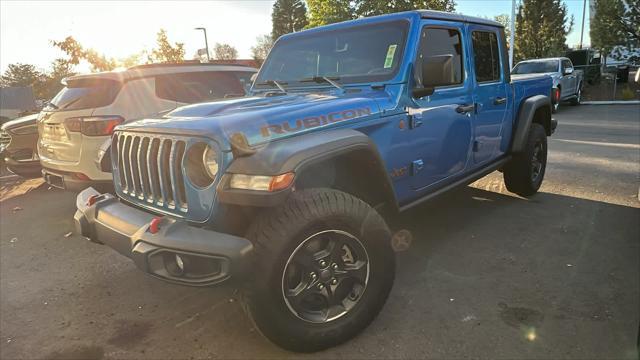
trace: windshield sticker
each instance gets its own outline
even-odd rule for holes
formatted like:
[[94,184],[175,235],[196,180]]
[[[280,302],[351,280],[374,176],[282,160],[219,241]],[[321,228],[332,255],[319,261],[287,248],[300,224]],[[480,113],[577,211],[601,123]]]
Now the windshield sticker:
[[275,134],[293,133],[307,129],[347,120],[357,118],[362,116],[371,115],[371,110],[369,107],[350,109],[337,112],[332,112],[325,115],[313,116],[293,121],[286,121],[280,124],[274,124],[263,126],[260,130],[262,137],[270,137]]
[[393,44],[388,47],[388,49],[384,64],[384,69],[391,68],[391,66],[392,66],[395,53],[397,46],[396,44]]

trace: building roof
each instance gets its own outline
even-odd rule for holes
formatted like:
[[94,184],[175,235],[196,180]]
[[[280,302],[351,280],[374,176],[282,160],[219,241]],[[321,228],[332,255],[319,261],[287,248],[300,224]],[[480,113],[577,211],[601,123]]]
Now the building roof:
[[5,87],[0,89],[0,109],[11,109],[24,111],[37,109],[36,108],[35,98],[31,87]]

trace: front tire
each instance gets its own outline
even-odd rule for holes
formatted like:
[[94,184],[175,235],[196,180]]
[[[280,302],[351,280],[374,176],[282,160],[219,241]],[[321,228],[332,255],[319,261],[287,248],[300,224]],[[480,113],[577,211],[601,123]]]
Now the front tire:
[[533,123],[530,128],[527,143],[522,153],[515,154],[509,163],[505,166],[503,175],[505,184],[509,191],[525,197],[535,194],[539,189],[542,183],[546,169],[547,157],[547,139],[545,130],[543,126],[537,123]]
[[395,271],[395,258],[390,242],[391,236],[387,225],[378,213],[366,203],[348,194],[330,189],[311,189],[295,192],[284,205],[257,218],[249,232],[248,238],[254,243],[256,250],[255,273],[245,292],[246,307],[257,328],[271,341],[288,350],[300,352],[313,352],[328,348],[349,340],[369,325],[382,308],[392,287]]

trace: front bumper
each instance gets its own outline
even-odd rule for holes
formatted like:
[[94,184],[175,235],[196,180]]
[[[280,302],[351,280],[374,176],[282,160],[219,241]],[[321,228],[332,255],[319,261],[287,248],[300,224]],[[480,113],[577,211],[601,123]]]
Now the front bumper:
[[[76,202],[77,208],[74,218],[77,232],[93,242],[104,244],[133,260],[137,267],[148,274],[169,282],[192,286],[206,286],[216,284],[232,278],[241,278],[245,273],[253,251],[253,244],[247,239],[192,226],[185,222],[166,217],[159,217],[122,203],[119,199],[110,194],[100,194],[91,187],[78,194]],[[91,196],[98,196],[93,205],[88,205]],[[159,223],[156,233],[152,222]]]

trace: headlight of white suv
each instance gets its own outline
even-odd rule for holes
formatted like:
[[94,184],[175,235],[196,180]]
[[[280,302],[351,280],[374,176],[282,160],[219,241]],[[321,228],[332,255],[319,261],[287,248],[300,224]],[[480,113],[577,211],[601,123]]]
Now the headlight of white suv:
[[219,171],[218,156],[217,152],[212,147],[205,143],[200,142],[191,146],[187,151],[185,168],[188,178],[192,184],[200,188],[204,188],[210,186],[214,181]]

